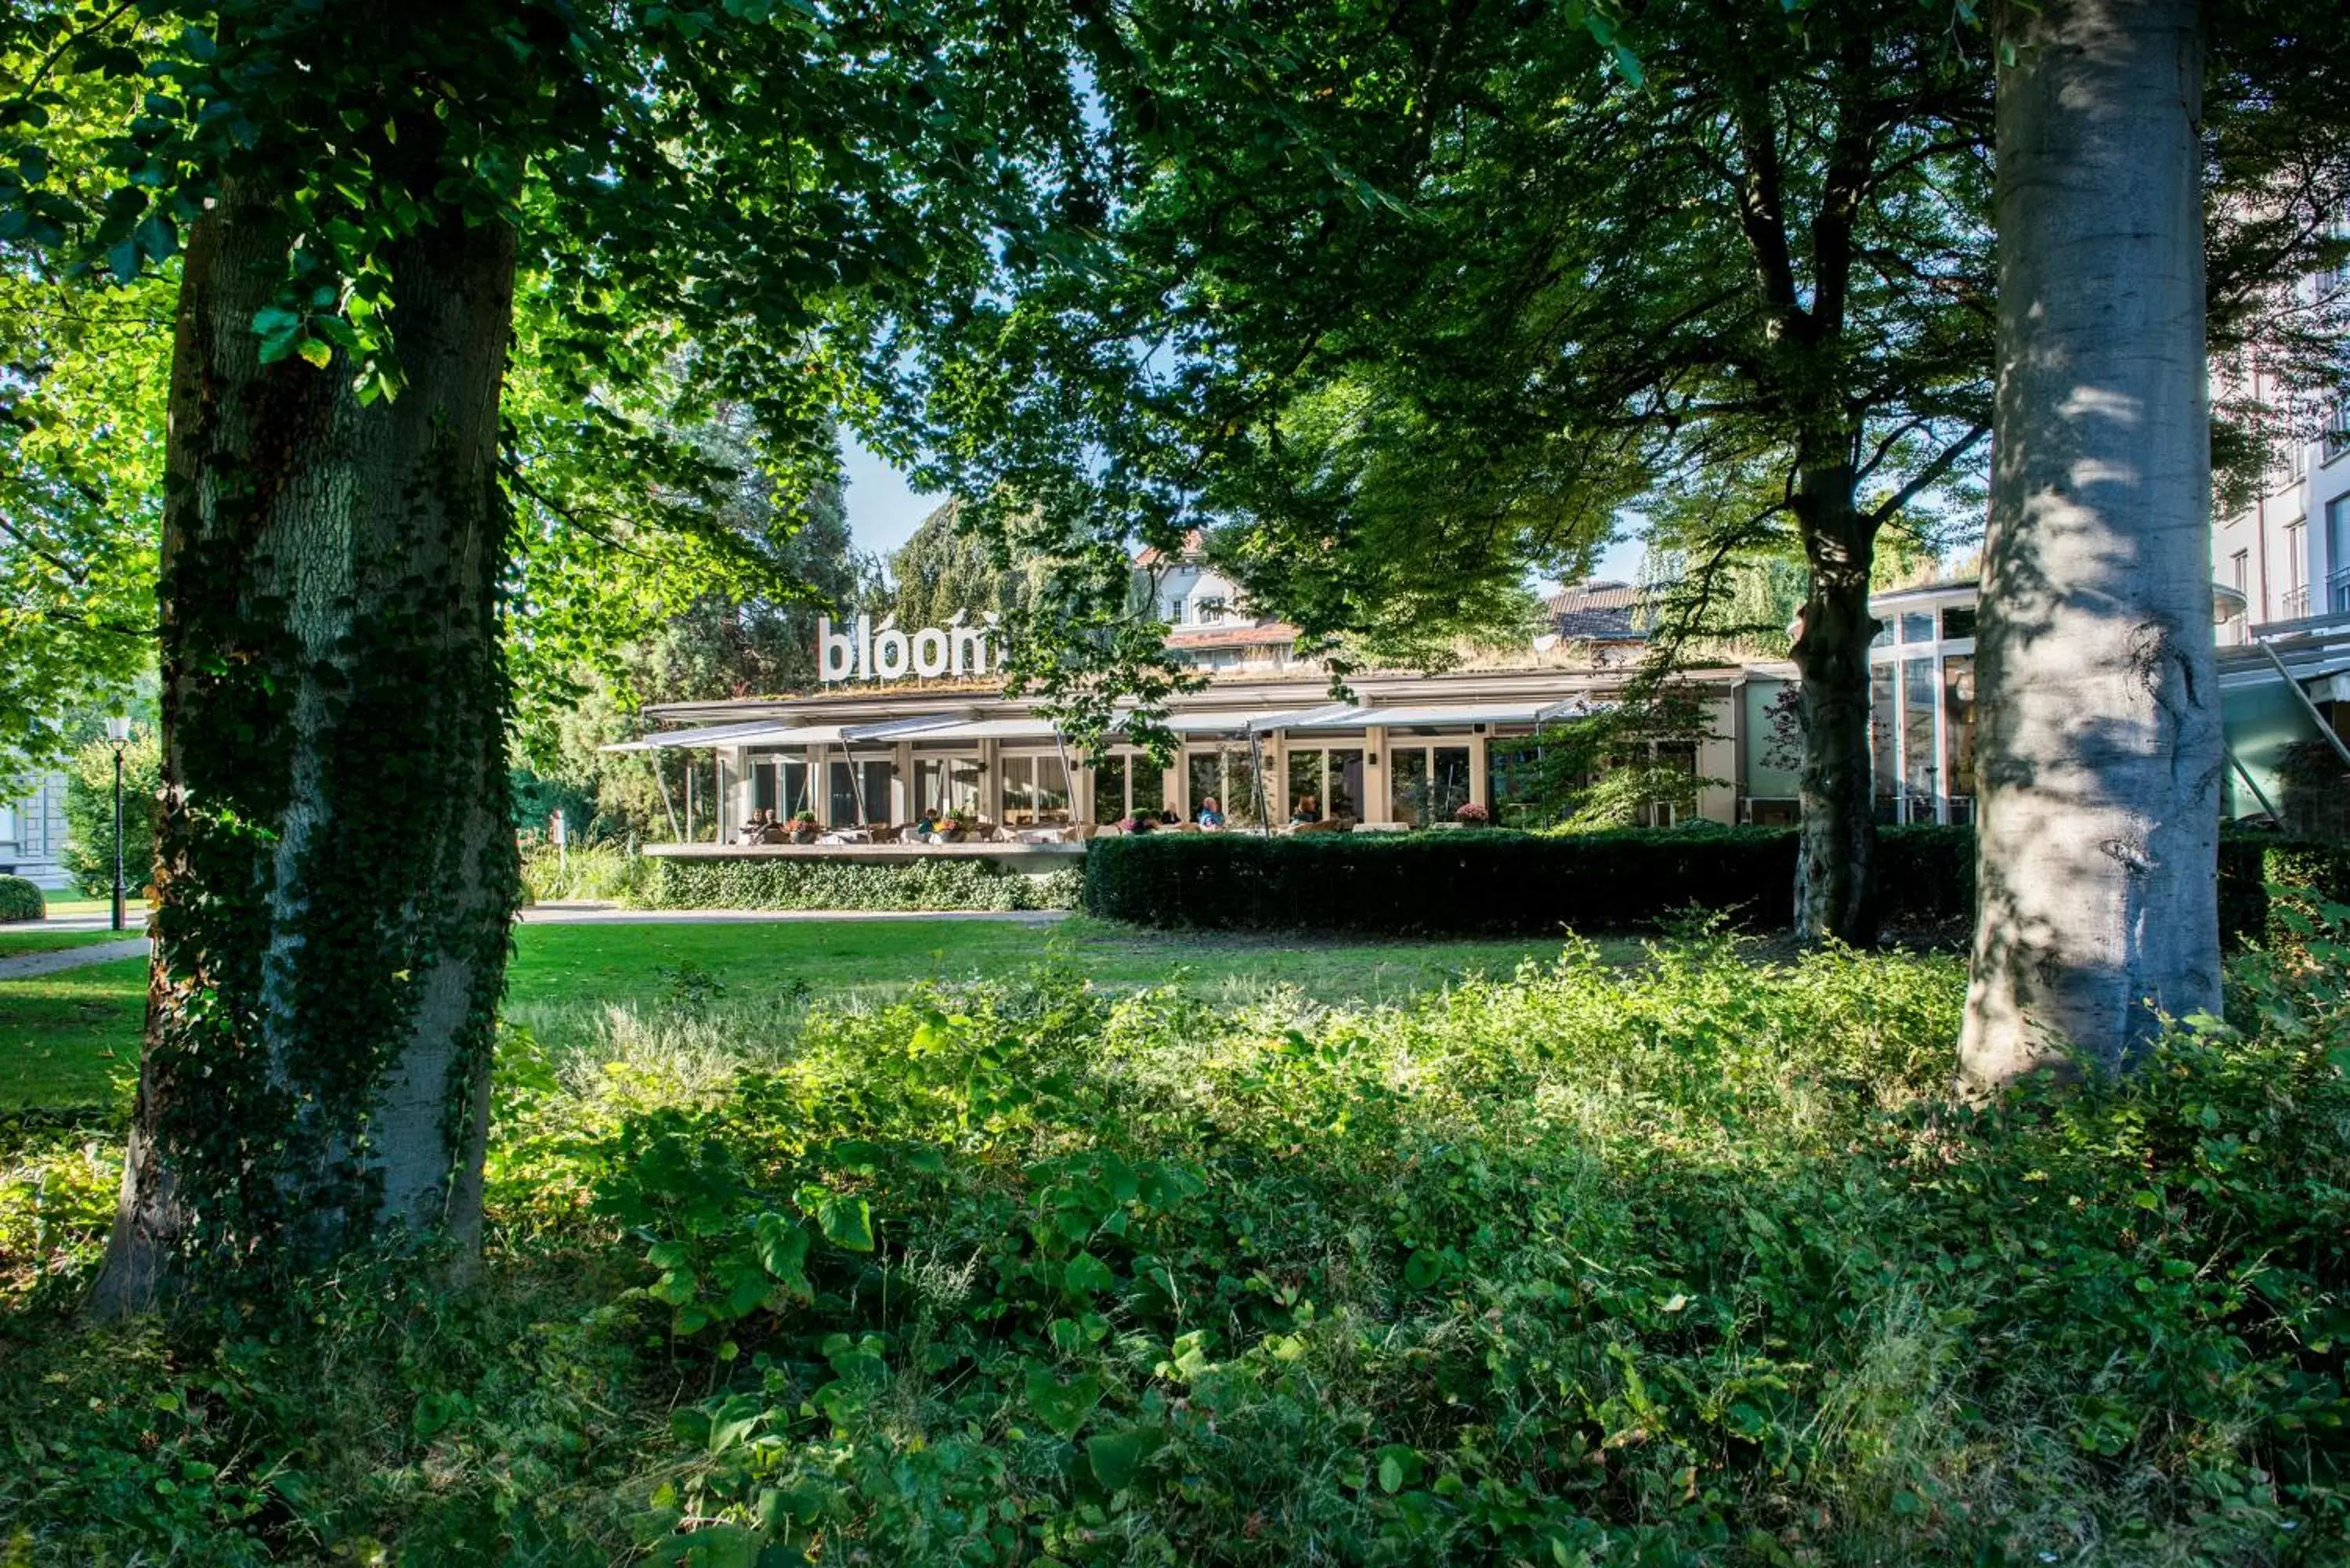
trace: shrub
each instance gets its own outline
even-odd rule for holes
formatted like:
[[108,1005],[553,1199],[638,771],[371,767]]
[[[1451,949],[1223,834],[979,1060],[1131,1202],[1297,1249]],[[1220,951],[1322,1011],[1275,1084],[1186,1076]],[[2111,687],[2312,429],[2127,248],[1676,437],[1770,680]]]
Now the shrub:
[[[1295,929],[1367,933],[1538,934],[1561,929],[1638,929],[1666,924],[1694,908],[1722,912],[1754,929],[1784,925],[1792,906],[1796,836],[1792,829],[1682,827],[1555,836],[1507,832],[1298,836],[1173,836],[1097,840],[1088,849],[1084,909],[1095,915],[1154,926],[1256,929]],[[1902,913],[1938,918],[1954,900],[1946,886],[1908,888],[1888,877],[1887,888],[1901,887]],[[1955,851],[1921,845],[1909,854],[1920,866],[1957,862]]]
[[922,911],[1061,909],[1076,908],[1082,875],[1073,867],[1035,877],[972,858],[923,858],[878,864],[807,859],[688,860],[647,857],[640,897],[646,907],[669,909],[710,909]]
[[20,876],[0,876],[0,922],[39,920],[46,918],[46,904],[40,888]]
[[[1798,834],[1794,828],[1721,828],[1706,826],[1556,836],[1503,832],[1259,836],[1174,835],[1099,839],[1088,847],[1082,907],[1092,915],[1163,928],[1323,930],[1367,934],[1515,934],[1661,927],[1693,909],[1722,913],[1751,930],[1783,928],[1792,907]],[[2268,883],[2306,888],[2315,896],[2350,902],[2350,845],[2231,836],[2220,847],[2221,936],[2230,950],[2272,937]],[[1971,919],[1974,836],[1970,829],[1921,825],[1879,830],[1880,911],[1888,925],[1940,924]]]
[[639,898],[648,875],[648,859],[618,845],[573,845],[565,852],[551,845],[538,844],[525,851],[522,867],[525,893],[533,903],[559,899],[591,899],[629,903]]

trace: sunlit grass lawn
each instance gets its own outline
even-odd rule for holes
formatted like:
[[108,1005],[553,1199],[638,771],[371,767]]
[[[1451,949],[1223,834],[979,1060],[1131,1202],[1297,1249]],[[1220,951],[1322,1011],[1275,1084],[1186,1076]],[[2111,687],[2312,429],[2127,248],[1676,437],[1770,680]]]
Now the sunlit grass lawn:
[[136,927],[121,933],[110,929],[97,931],[66,931],[34,929],[0,930],[0,959],[9,958],[120,940],[144,933]]
[[[1554,957],[1561,940],[1351,942],[1149,932],[1073,917],[1054,924],[910,919],[654,925],[527,925],[521,928],[508,991],[509,1004],[652,1000],[671,994],[679,965],[690,961],[712,975],[730,996],[751,996],[805,985],[814,995],[893,995],[920,981],[998,977],[1059,956],[1097,985],[1130,990],[1178,979],[1202,995],[1253,994],[1275,985],[1295,985],[1319,1002],[1379,1004],[1457,980],[1465,972],[1507,973],[1526,957]],[[1625,957],[1637,953],[1637,943],[1618,941]]]
[[26,1106],[64,1106],[113,1099],[118,1080],[126,1087],[135,1071],[143,1010],[147,967],[144,958],[130,958],[32,978],[0,981],[0,1111]]
[[[1555,956],[1559,940],[1346,943],[1148,932],[1074,918],[1055,924],[920,919],[519,926],[509,977],[507,1012],[519,1020],[567,1034],[608,1003],[656,1002],[678,993],[680,968],[696,964],[734,1004],[797,994],[886,1000],[920,982],[1013,975],[1057,957],[1097,985],[1126,991],[1177,980],[1211,1001],[1241,1002],[1278,986],[1294,986],[1317,1002],[1378,1005],[1453,982],[1470,972],[1505,975],[1525,959]],[[0,1109],[104,1101],[136,1060],[145,980],[144,961],[130,959],[27,980],[0,981]],[[1619,938],[1607,944],[1614,956],[1637,957],[1638,944]],[[90,940],[113,940],[111,933],[82,933]]]

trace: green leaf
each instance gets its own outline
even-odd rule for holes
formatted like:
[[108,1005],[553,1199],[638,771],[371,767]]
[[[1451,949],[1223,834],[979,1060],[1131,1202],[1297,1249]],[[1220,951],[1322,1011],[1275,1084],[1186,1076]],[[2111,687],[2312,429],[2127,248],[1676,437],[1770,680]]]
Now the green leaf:
[[820,1205],[817,1216],[819,1227],[827,1240],[842,1248],[855,1251],[871,1251],[875,1244],[869,1205],[864,1199],[828,1198]]
[[1107,1265],[1088,1252],[1080,1251],[1066,1266],[1064,1277],[1065,1286],[1073,1293],[1092,1294],[1109,1291],[1116,1284],[1116,1276]]
[[1164,1435],[1156,1428],[1131,1427],[1120,1431],[1097,1435],[1086,1440],[1085,1449],[1089,1470],[1107,1491],[1116,1492],[1127,1489],[1148,1459],[1163,1444]]
[[757,1258],[766,1273],[799,1293],[806,1293],[807,1284],[804,1265],[811,1241],[805,1229],[777,1213],[765,1212],[754,1216],[748,1223]]
[[1102,1395],[1103,1386],[1099,1377],[1087,1373],[1064,1384],[1045,1367],[1031,1367],[1026,1376],[1024,1387],[1027,1402],[1050,1428],[1065,1438],[1073,1438]]
[[1419,1476],[1423,1462],[1418,1451],[1408,1445],[1388,1444],[1378,1451],[1377,1475],[1382,1490],[1391,1495]]

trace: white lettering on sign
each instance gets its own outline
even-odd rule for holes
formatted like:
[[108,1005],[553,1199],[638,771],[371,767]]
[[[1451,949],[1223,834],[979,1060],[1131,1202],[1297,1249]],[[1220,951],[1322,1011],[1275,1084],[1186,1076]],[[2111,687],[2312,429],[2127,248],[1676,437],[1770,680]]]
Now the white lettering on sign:
[[1001,619],[994,612],[986,613],[981,624],[965,625],[965,612],[958,611],[945,628],[925,628],[910,634],[897,629],[894,616],[885,618],[877,628],[869,615],[859,614],[846,630],[835,631],[828,617],[819,617],[817,650],[820,680],[828,684],[856,680],[899,680],[910,674],[926,678],[979,676],[989,673],[993,633]]

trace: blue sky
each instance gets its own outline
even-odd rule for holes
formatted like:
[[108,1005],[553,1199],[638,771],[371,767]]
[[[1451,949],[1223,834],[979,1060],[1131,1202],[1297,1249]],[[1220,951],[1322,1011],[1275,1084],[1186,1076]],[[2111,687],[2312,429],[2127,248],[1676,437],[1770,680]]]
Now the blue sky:
[[[941,498],[916,494],[909,489],[903,474],[860,444],[852,433],[844,431],[844,464],[847,482],[847,512],[856,547],[869,554],[886,555],[900,545]],[[1642,552],[1637,539],[1615,544],[1602,557],[1595,576],[1630,581],[1636,579]]]

